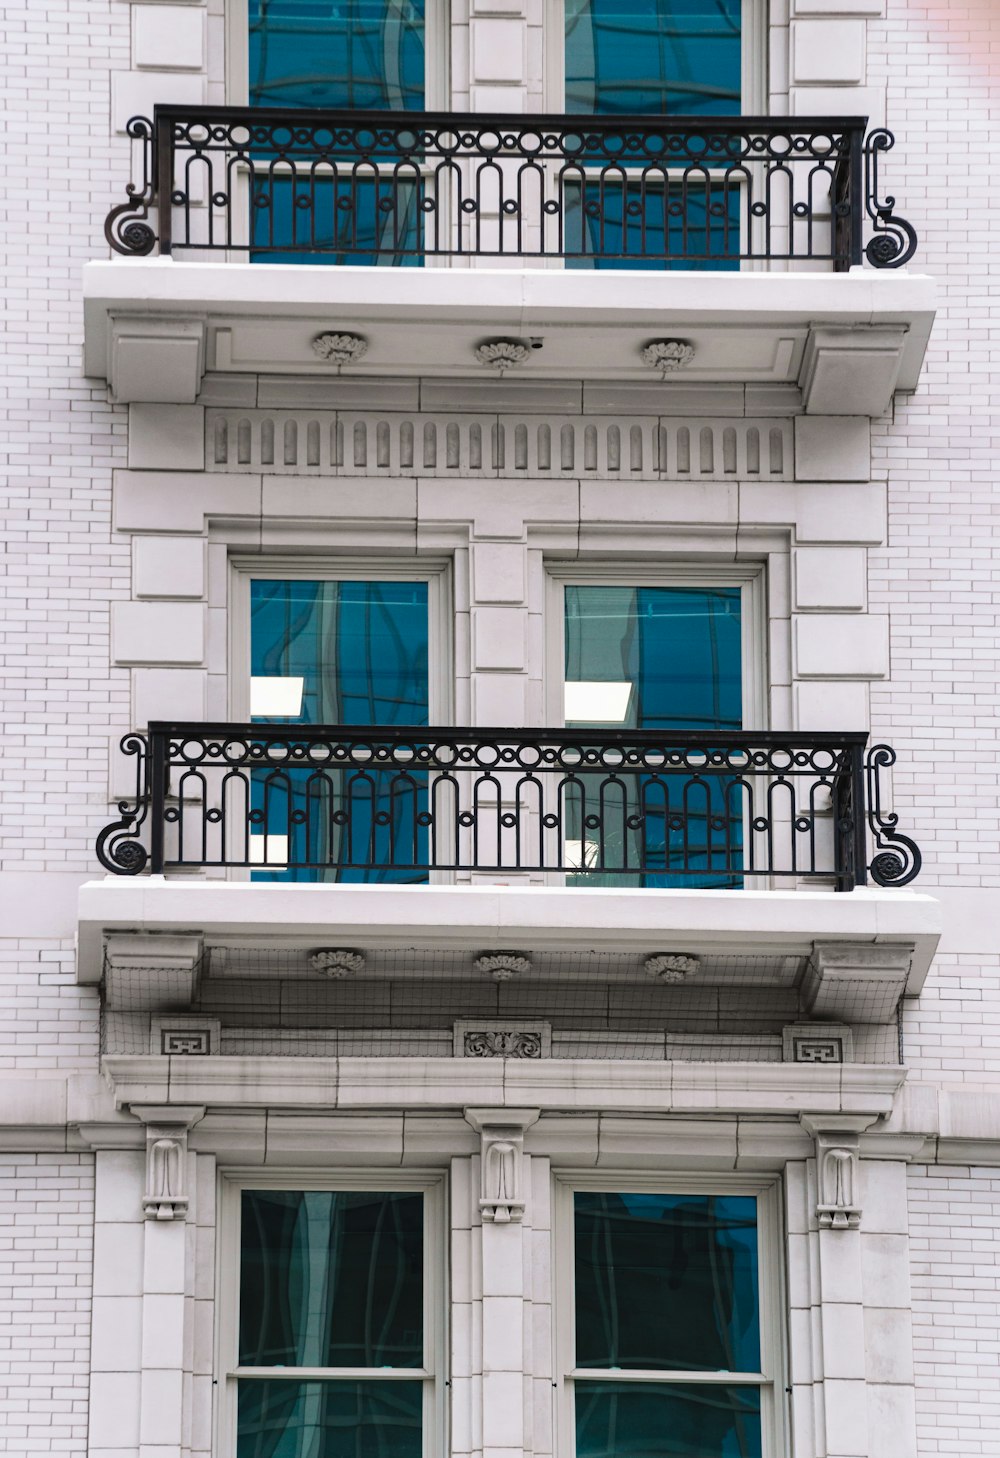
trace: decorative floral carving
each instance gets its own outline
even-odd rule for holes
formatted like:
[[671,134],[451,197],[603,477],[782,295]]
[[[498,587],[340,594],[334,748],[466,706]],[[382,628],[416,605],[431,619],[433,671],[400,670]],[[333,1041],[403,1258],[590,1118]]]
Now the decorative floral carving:
[[659,371],[664,379],[667,374],[690,366],[695,356],[694,346],[684,340],[653,340],[640,350],[641,360],[649,367]]
[[656,954],[647,958],[644,963],[644,968],[648,976],[664,983],[681,983],[696,973],[699,966],[699,957],[680,954]]
[[488,340],[476,347],[474,351],[476,360],[485,367],[492,368],[501,373],[523,364],[530,354],[530,347],[519,341],[507,339]]
[[312,341],[313,351],[319,358],[338,367],[358,362],[367,352],[368,344],[366,338],[350,333],[325,332],[317,335]]
[[501,952],[493,954],[485,954],[478,957],[473,964],[476,971],[489,976],[498,982],[510,980],[516,976],[530,971],[531,965],[530,958],[515,952]]
[[322,975],[335,980],[345,979],[361,972],[365,965],[366,959],[363,953],[346,949],[321,949],[311,953],[310,962],[313,968]]
[[540,1033],[525,1031],[484,1031],[465,1032],[464,1041],[464,1055],[474,1057],[508,1057],[536,1059],[542,1056],[542,1041]]

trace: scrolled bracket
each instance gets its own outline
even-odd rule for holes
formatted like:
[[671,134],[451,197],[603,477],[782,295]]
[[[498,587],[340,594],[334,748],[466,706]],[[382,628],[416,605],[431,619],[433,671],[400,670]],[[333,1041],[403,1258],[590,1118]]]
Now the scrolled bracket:
[[881,771],[890,768],[896,761],[895,751],[888,745],[880,744],[872,747],[867,755],[866,768],[868,787],[868,801],[867,818],[877,849],[869,868],[873,881],[879,886],[903,886],[912,881],[919,873],[922,863],[922,855],[914,840],[897,832],[898,814],[883,810]]
[[127,201],[115,207],[108,213],[104,227],[105,238],[113,251],[130,257],[150,255],[156,245],[157,237],[155,230],[147,221],[151,206],[155,200],[154,177],[154,137],[152,121],[144,117],[133,117],[127,122],[126,131],[130,138],[141,143],[142,169],[142,181],[138,184],[131,182],[126,186]]
[[117,806],[121,819],[108,824],[97,837],[96,852],[100,863],[111,873],[121,875],[139,875],[147,865],[148,853],[137,836],[149,810],[149,759],[147,738],[138,734],[130,734],[123,737],[120,747],[123,753],[136,756],[136,785],[134,797],[119,801]]
[[894,134],[887,129],[881,128],[870,133],[865,142],[865,201],[866,211],[878,230],[866,246],[865,253],[869,263],[875,268],[898,268],[904,266],[915,254],[918,239],[916,231],[908,221],[894,214],[895,196],[879,197],[879,180],[878,176],[879,156],[893,147],[895,143]]

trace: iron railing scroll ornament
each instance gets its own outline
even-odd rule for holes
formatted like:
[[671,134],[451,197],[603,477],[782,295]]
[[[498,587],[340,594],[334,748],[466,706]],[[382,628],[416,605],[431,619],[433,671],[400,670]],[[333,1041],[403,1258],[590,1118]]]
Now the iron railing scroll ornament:
[[157,244],[158,236],[154,227],[148,222],[150,211],[157,201],[153,124],[145,117],[133,117],[127,122],[126,133],[136,145],[132,152],[137,151],[141,160],[140,182],[130,182],[126,187],[127,201],[113,208],[106,217],[104,229],[106,240],[114,251],[130,256],[145,256],[152,253]]
[[868,753],[866,763],[868,786],[867,800],[869,825],[877,849],[869,868],[873,881],[880,886],[903,886],[913,881],[921,869],[922,856],[918,846],[912,839],[898,832],[899,814],[883,809],[882,774],[894,765],[897,757],[893,748],[883,743],[872,747]]
[[895,145],[894,134],[885,128],[872,130],[865,140],[865,185],[866,209],[877,230],[866,246],[865,254],[870,264],[878,268],[902,268],[915,254],[918,242],[916,231],[911,223],[894,213],[896,198],[890,195],[880,199],[879,158]]
[[[111,210],[104,230],[112,250],[130,255],[224,252],[241,259],[327,258],[332,262],[423,264],[460,256],[563,260],[570,266],[736,269],[744,262],[810,261],[842,271],[867,261],[876,268],[901,266],[914,254],[915,230],[894,212],[894,198],[879,196],[879,161],[894,139],[883,127],[866,138],[866,117],[527,116],[167,105],[128,122],[128,133],[141,154],[141,180],[127,185],[128,201]],[[877,231],[865,246],[863,236],[866,215]]]
[[99,861],[109,871],[116,874],[137,875],[145,869],[149,859],[147,850],[140,837],[151,808],[152,799],[150,780],[149,738],[133,732],[123,737],[120,743],[121,753],[135,760],[135,784],[132,796],[118,801],[119,819],[106,826],[98,836],[96,848]]
[[[573,884],[728,887],[819,881],[846,892],[871,879],[884,886],[907,884],[920,870],[920,852],[883,807],[881,775],[896,759],[890,748],[879,744],[866,756],[866,734],[565,729],[527,730],[241,724],[153,723],[146,735],[127,734],[121,749],[136,760],[136,793],[119,803],[119,817],[98,836],[97,857],[110,873],[125,875],[198,867],[239,869],[284,879],[425,881],[440,873],[554,873]],[[868,831],[877,852],[868,867]]]

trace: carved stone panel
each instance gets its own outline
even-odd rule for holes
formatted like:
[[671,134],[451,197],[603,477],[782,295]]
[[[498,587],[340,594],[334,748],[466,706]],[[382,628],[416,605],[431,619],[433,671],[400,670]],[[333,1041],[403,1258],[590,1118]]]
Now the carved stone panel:
[[512,1020],[476,1020],[457,1020],[454,1025],[454,1053],[456,1057],[540,1059],[551,1056],[551,1026],[547,1023],[524,1023]]

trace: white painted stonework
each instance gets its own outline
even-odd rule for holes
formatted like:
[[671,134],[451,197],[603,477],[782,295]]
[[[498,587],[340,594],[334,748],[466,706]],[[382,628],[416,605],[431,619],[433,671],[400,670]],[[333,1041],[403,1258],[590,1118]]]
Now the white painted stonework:
[[[479,259],[427,269],[261,267],[239,259],[110,258],[100,229],[129,175],[128,120],[160,103],[243,103],[240,0],[36,0],[6,62],[12,228],[4,373],[10,467],[4,589],[5,780],[0,898],[4,1032],[0,1045],[0,1199],[8,1216],[0,1262],[6,1376],[0,1454],[65,1453],[97,1458],[236,1458],[228,1342],[235,1313],[233,1204],[241,1184],[427,1190],[433,1230],[435,1362],[425,1458],[575,1458],[565,1346],[568,1189],[750,1190],[767,1216],[762,1318],[777,1335],[763,1458],[933,1458],[994,1452],[1000,1174],[1000,849],[995,740],[1000,652],[995,613],[997,372],[985,316],[1000,208],[992,194],[1000,11],[988,0],[930,8],[920,0],[745,0],[748,110],[778,116],[866,116],[897,134],[882,180],[920,236],[909,268],[831,274],[789,263],[718,274],[507,267]],[[322,571],[368,565],[435,576],[443,723],[533,729],[561,722],[556,588],[570,580],[726,581],[747,592],[754,728],[868,733],[896,748],[889,808],[924,851],[922,876],[907,889],[776,884],[751,890],[572,889],[540,874],[463,874],[430,886],[265,885],[219,871],[104,877],[93,844],[136,785],[118,740],[154,720],[223,722],[248,717],[246,580],[253,566]],[[563,110],[558,2],[438,0],[429,108],[517,114]],[[400,1029],[357,1011],[434,993],[444,1011]],[[477,363],[476,347],[503,337],[544,342],[502,374]],[[322,332],[363,337],[367,349],[337,370],[312,345]],[[641,356],[654,339],[690,343],[691,360],[661,377]],[[643,970],[651,957],[688,959],[692,975],[660,985]],[[360,958],[338,979],[312,961],[325,948]],[[525,963],[506,981],[475,968],[498,953]],[[458,1057],[467,1032],[489,1034],[483,1053]],[[530,1056],[497,1038],[533,1036]]]

